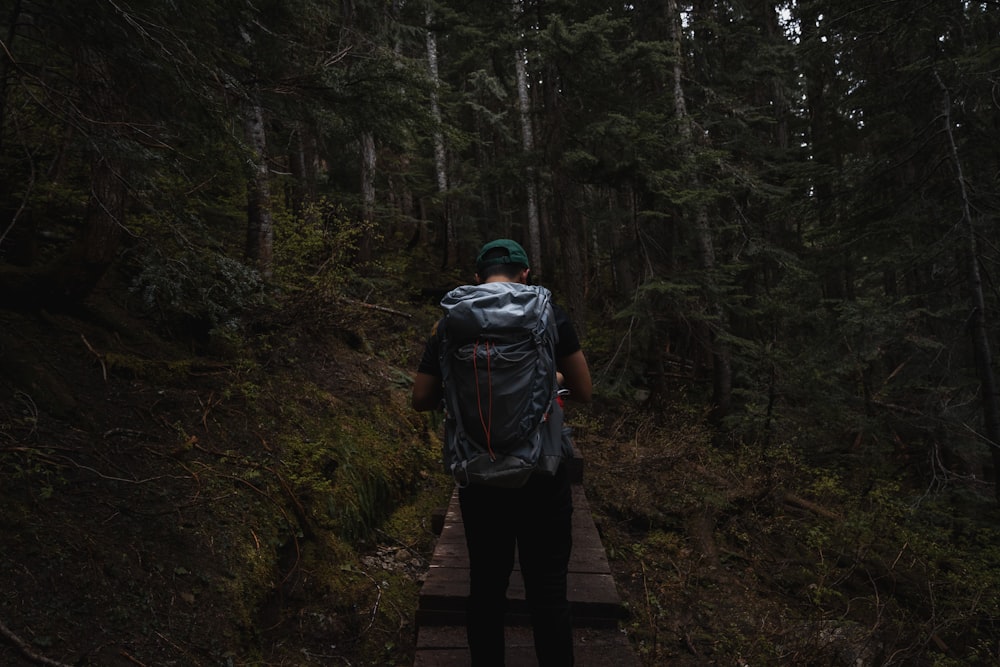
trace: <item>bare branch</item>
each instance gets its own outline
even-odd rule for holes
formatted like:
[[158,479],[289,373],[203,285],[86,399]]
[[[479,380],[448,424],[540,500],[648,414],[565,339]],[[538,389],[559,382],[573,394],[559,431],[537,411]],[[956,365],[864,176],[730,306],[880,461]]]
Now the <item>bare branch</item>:
[[32,662],[49,667],[71,667],[71,665],[54,660],[41,655],[34,651],[26,642],[13,632],[0,619],[0,635],[17,648],[25,658]]

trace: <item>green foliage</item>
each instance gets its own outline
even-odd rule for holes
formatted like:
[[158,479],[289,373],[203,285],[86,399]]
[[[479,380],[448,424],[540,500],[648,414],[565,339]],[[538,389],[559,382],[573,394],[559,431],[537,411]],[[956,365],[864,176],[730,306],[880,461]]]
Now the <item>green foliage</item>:
[[[907,499],[894,482],[879,482],[864,492],[844,484],[828,470],[820,472],[807,494],[824,507],[835,507],[844,514],[839,520],[821,519],[801,527],[803,543],[812,551],[811,566],[802,570],[798,588],[825,618],[850,618],[861,626],[878,629],[880,617],[896,623],[894,645],[885,648],[900,655],[920,654],[923,638],[917,627],[934,627],[937,637],[960,653],[972,656],[994,637],[991,619],[996,617],[1000,596],[998,533],[985,513],[955,514],[955,507],[943,497]],[[888,641],[888,636],[880,633],[880,641]]]
[[[963,504],[947,494],[911,495],[898,482],[844,475],[839,464],[807,467],[797,445],[765,450],[743,444],[724,451],[701,442],[676,421],[666,428],[646,427],[633,435],[627,429],[634,419],[614,424],[615,437],[608,451],[588,450],[588,497],[608,514],[601,516],[605,545],[616,570],[632,572],[634,585],[628,588],[632,616],[627,627],[639,652],[653,665],[672,661],[677,641],[698,647],[703,661],[736,655],[749,664],[828,664],[861,660],[869,665],[890,654],[903,663],[959,664],[957,656],[972,664],[987,655],[996,637],[995,619],[1000,601],[1000,555],[995,508],[980,499]],[[947,655],[939,654],[932,641],[949,647]]]
[[311,429],[317,429],[314,436],[307,438],[290,438],[283,443],[291,483],[312,517],[345,540],[352,541],[367,536],[387,517],[389,512],[420,485],[426,470],[431,467],[438,454],[436,446],[415,443],[412,433],[400,429],[397,408],[392,404],[373,403],[366,412],[350,411],[309,420]]
[[430,465],[435,453],[427,449],[407,446],[400,433],[384,429],[389,424],[382,417],[383,409],[376,406],[369,416],[372,421],[363,426],[346,426],[339,439],[337,454],[339,462],[336,474],[335,488],[327,510],[338,527],[338,532],[349,538],[366,534],[378,521],[385,519],[387,509],[397,504]]
[[612,321],[618,326],[608,326],[606,322],[589,330],[588,346],[590,350],[597,350],[601,356],[613,360],[602,372],[600,387],[605,396],[630,395],[635,388],[648,386],[647,375],[662,372],[661,354],[670,346],[672,333],[679,328],[686,328],[697,322],[705,321],[703,302],[699,297],[701,293],[698,285],[682,281],[651,280],[640,286],[632,299],[614,313]]
[[225,255],[205,249],[191,248],[168,257],[161,248],[152,248],[142,262],[142,268],[132,281],[131,292],[139,298],[142,309],[171,331],[179,332],[187,328],[187,333],[234,335],[242,330],[241,316],[248,311],[261,305],[265,298],[264,286],[258,273],[244,264]]
[[350,219],[343,207],[324,200],[307,205],[300,215],[295,216],[289,211],[275,216],[275,238],[274,281],[283,289],[293,291],[314,288],[336,292],[355,275],[351,267],[358,248],[358,243],[366,230],[363,224]]

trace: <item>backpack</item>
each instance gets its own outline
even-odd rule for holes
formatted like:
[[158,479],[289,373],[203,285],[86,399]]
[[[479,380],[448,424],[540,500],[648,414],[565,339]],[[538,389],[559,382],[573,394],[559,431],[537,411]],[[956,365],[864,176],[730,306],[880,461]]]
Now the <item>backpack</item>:
[[555,474],[563,457],[562,408],[556,399],[559,388],[556,379],[555,347],[558,337],[550,292],[544,287],[504,282],[477,284],[452,289],[440,302],[446,314],[439,325],[440,357],[446,412],[444,454],[445,466],[460,486],[479,484],[507,487],[521,487],[533,473]]

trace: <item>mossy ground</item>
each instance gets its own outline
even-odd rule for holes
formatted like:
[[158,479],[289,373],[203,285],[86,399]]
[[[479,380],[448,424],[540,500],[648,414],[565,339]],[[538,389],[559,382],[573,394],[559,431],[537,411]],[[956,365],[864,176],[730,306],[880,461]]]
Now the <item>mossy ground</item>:
[[[452,487],[438,466],[440,423],[408,408],[409,379],[436,311],[431,304],[389,302],[383,311],[337,299],[300,299],[257,319],[242,340],[166,342],[107,293],[74,314],[0,312],[0,444],[0,665],[29,666],[45,658],[58,664],[108,667],[211,666],[411,665],[417,595],[434,543],[431,516],[446,503]],[[567,414],[585,461],[585,486],[619,589],[632,615],[623,625],[644,665],[921,665],[1000,664],[1000,555],[996,508],[976,480],[957,480],[933,495],[891,484],[871,470],[808,466],[801,447],[718,441],[689,404],[655,397],[642,406],[601,395],[591,407],[572,406]],[[594,368],[599,368],[601,350],[590,348]]]
[[447,481],[435,472],[439,446],[423,418],[408,409],[408,381],[420,335],[406,318],[348,306],[322,322],[287,311],[276,314],[292,323],[267,321],[239,347],[198,348],[165,342],[143,321],[133,319],[109,297],[70,315],[2,313],[4,359],[0,395],[0,568],[5,574],[0,606],[7,641],[0,641],[0,664],[32,664],[32,654],[72,665],[192,665],[405,664],[413,642],[412,620],[420,574],[432,547],[430,515],[448,499]]

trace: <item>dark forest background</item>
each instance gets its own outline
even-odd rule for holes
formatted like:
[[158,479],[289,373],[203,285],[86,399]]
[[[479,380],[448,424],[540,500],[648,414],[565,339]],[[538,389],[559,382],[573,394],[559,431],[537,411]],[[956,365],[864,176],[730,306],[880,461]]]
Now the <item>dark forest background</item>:
[[[1000,3],[945,0],[642,1],[201,0],[8,0],[0,12],[0,407],[0,473],[6,590],[0,594],[0,646],[28,665],[47,653],[73,664],[117,664],[98,657],[110,647],[144,664],[407,664],[407,595],[386,620],[364,563],[393,542],[419,557],[431,538],[410,535],[448,491],[436,470],[437,420],[407,409],[408,382],[443,291],[470,278],[473,254],[490,237],[512,237],[529,249],[536,279],[553,290],[578,324],[596,381],[597,403],[572,415],[591,471],[588,491],[633,616],[626,629],[646,664],[1000,665],[1000,546],[997,518],[1000,411],[994,354],[1000,334]],[[185,532],[229,543],[222,577],[181,565],[149,564]],[[88,501],[134,520],[133,533],[85,527]],[[141,535],[187,500],[202,513]],[[184,588],[158,598],[135,582],[155,580]],[[96,544],[119,545],[117,566],[104,565]],[[252,514],[266,530],[225,533]],[[53,616],[51,590],[74,600]],[[86,581],[56,584],[67,569]],[[231,493],[248,505],[216,506]],[[138,545],[171,536],[149,554]]]

